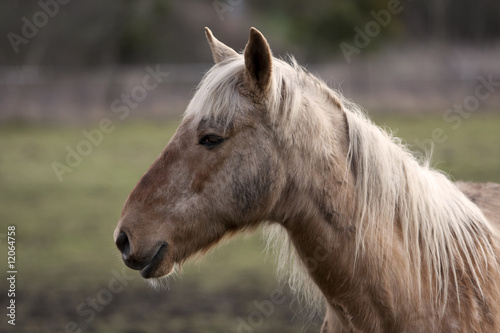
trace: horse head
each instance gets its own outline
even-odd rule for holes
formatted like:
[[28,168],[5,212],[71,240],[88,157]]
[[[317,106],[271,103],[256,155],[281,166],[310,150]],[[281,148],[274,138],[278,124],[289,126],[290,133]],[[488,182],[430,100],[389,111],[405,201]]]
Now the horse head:
[[176,264],[180,264],[192,255],[204,252],[226,235],[244,229],[254,228],[260,222],[271,218],[273,208],[285,184],[282,174],[283,164],[279,159],[268,112],[269,102],[268,93],[272,86],[272,60],[271,51],[265,38],[258,30],[251,28],[249,41],[242,55],[215,39],[208,27],[206,33],[216,64],[206,75],[189,105],[182,122],[171,140],[136,185],[126,200],[115,234],[115,241],[127,266],[140,271],[143,278],[153,278],[165,276],[173,270]]

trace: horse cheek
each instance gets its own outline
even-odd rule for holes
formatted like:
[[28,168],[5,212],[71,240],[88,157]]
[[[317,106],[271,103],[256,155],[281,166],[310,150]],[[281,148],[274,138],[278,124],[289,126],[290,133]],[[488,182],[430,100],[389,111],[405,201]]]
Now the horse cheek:
[[232,178],[231,189],[232,196],[238,211],[240,220],[248,222],[260,222],[258,221],[251,221],[255,219],[262,219],[263,209],[267,206],[266,203],[269,196],[273,181],[272,176],[272,166],[268,158],[260,158],[256,157],[251,163],[242,163],[241,166],[236,168]]

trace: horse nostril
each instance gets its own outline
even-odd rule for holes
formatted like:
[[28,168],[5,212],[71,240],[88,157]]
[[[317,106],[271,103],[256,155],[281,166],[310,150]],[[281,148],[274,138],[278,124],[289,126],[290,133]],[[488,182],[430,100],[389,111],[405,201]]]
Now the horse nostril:
[[124,260],[128,259],[130,255],[130,246],[128,236],[122,231],[121,231],[118,236],[116,240],[116,244],[121,253]]

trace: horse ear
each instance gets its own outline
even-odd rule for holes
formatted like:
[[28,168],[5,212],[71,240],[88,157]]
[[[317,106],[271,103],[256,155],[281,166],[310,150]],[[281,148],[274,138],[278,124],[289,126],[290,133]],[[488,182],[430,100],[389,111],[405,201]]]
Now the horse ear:
[[264,36],[256,29],[252,27],[250,30],[250,37],[244,51],[244,56],[247,78],[251,86],[258,88],[259,91],[265,91],[269,86],[271,81],[272,63],[272,56],[270,48]]
[[222,43],[214,37],[210,29],[205,26],[205,31],[208,42],[211,49],[214,60],[216,64],[226,59],[233,57],[238,56],[238,53],[231,48]]

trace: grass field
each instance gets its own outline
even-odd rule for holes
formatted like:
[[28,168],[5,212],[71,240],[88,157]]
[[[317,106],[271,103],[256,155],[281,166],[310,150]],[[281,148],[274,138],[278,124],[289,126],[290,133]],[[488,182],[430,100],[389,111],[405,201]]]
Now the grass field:
[[[270,313],[259,312],[259,305],[269,299],[272,292],[278,286],[273,274],[273,259],[265,256],[258,236],[237,238],[213,252],[199,264],[187,264],[182,278],[171,282],[169,291],[154,291],[136,273],[123,267],[111,238],[124,201],[140,176],[163,148],[179,122],[132,122],[117,124],[113,132],[103,135],[101,143],[91,147],[91,152],[59,181],[52,167],[54,161],[64,164],[68,146],[74,150],[86,138],[81,130],[98,128],[96,124],[74,128],[16,124],[0,125],[0,240],[4,249],[8,224],[17,227],[17,282],[16,286],[17,322],[15,330],[6,325],[5,313],[0,324],[0,331],[35,332],[141,332],[149,331],[182,332],[316,332],[320,324],[318,319],[307,322],[298,305],[286,293],[284,303],[275,306]],[[438,116],[376,115],[375,122],[393,130],[411,146],[432,137],[434,130],[441,129],[439,138],[447,138],[434,147],[433,165],[449,173],[454,179],[500,182],[500,114],[478,113],[465,120],[456,130]],[[7,286],[3,278],[0,298],[3,310],[7,302]],[[4,256],[1,267],[6,269]]]

